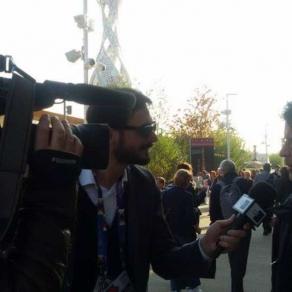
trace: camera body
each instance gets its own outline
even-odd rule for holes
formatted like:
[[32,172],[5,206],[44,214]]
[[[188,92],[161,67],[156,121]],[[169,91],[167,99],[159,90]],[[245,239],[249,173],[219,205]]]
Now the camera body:
[[[81,159],[81,169],[104,169],[107,167],[109,156],[109,129],[108,125],[104,124],[79,124],[77,125],[71,125],[72,132],[79,138],[82,143],[83,147],[83,151]],[[29,164],[31,160],[32,152],[34,151],[33,146],[33,141],[35,141],[36,124],[32,124],[31,133],[30,143],[27,162]],[[1,137],[1,128],[0,130],[0,139]]]
[[[0,244],[7,233],[12,221],[19,202],[19,196],[23,187],[23,178],[33,150],[33,146],[35,138],[35,126],[32,124],[33,112],[53,105],[55,99],[62,99],[76,102],[87,105],[98,105],[102,107],[114,106],[121,110],[125,117],[130,113],[135,104],[135,98],[133,95],[115,90],[84,84],[76,84],[47,81],[43,83],[38,83],[29,75],[14,64],[11,57],[0,55],[0,72],[12,73],[12,78],[0,78],[0,115],[4,115],[4,123],[0,131],[0,225]],[[107,125],[95,124],[84,124],[71,127],[74,134],[79,137],[83,145],[83,151],[81,162],[83,168],[94,169],[103,169],[107,167],[109,154],[109,128]]]
[[[81,159],[81,167],[85,169],[105,169],[107,165],[109,156],[109,127],[105,124],[81,124],[77,125],[71,125],[72,132],[80,139],[83,145],[83,153]],[[21,134],[17,136],[17,133],[20,128],[21,121],[23,118],[20,113],[19,104],[14,103],[9,104],[10,100],[21,100],[17,95],[22,92],[21,85],[17,81],[14,83],[9,79],[0,78],[0,111],[4,116],[4,127],[10,127],[9,132],[15,133],[15,141],[17,138],[20,144],[21,142]],[[22,135],[28,135],[27,139],[29,139],[28,156],[27,162],[29,163],[35,139],[35,125],[31,124],[29,129],[28,127],[25,134],[22,130]],[[39,105],[41,102],[46,105],[47,101],[43,101],[44,97],[38,103],[37,108],[35,101],[31,113],[36,109],[39,109]],[[2,133],[4,129],[0,129],[0,140],[2,136]],[[8,117],[9,113],[13,113],[10,118]],[[18,116],[12,112],[19,112]],[[33,94],[37,94],[36,89]],[[38,95],[33,98],[38,99]],[[51,103],[52,98],[49,97]],[[26,80],[19,80],[21,82]],[[39,93],[44,95],[46,93]],[[18,81],[19,77],[16,78]]]

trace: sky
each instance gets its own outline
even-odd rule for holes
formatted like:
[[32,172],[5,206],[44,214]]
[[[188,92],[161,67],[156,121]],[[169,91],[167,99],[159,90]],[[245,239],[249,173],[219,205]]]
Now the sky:
[[[121,4],[118,30],[122,53],[122,58],[132,79],[144,90],[157,86],[165,90],[168,100],[167,111],[172,112],[183,105],[186,99],[191,96],[195,88],[209,87],[218,99],[218,109],[222,112],[225,108],[226,95],[231,93],[229,100],[231,126],[236,129],[250,150],[256,145],[259,152],[264,152],[264,138],[266,130],[270,153],[278,152],[283,134],[283,124],[280,115],[286,102],[292,100],[292,43],[291,38],[292,22],[290,1],[274,0],[179,0],[123,0]],[[82,32],[75,24],[73,16],[82,13],[83,0],[52,0],[48,1],[34,0],[2,0],[0,6],[1,11],[0,26],[0,54],[12,55],[17,65],[34,77],[39,82],[49,79],[65,82],[83,83],[82,62],[69,63],[63,54],[72,49],[80,49],[82,44]],[[88,0],[89,16],[95,19],[95,31],[89,34],[89,57],[95,58],[100,45],[102,26],[99,7],[96,1]],[[80,115],[80,107],[73,109],[73,115]]]

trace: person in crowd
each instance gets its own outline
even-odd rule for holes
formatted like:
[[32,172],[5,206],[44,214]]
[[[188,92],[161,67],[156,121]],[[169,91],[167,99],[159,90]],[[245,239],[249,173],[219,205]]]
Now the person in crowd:
[[255,176],[254,183],[255,184],[262,181],[269,183],[272,185],[273,185],[273,179],[270,172],[271,172],[271,167],[270,163],[265,163],[263,166],[263,170]]
[[[220,197],[224,194],[222,194],[223,187],[235,183],[241,191],[241,194],[248,193],[250,188],[250,184],[246,180],[241,177],[237,175],[235,165],[232,160],[224,160],[220,163],[219,168],[220,172],[223,176],[222,180],[217,183],[212,190],[210,196],[210,204],[209,208],[211,223],[212,224],[218,220],[225,218],[223,208],[227,210],[227,206],[224,206]],[[231,272],[231,292],[244,292],[243,281],[246,271],[247,262],[250,242],[251,236],[251,232],[248,232],[248,235],[241,241],[238,249],[234,251],[229,252],[228,255]]]
[[192,194],[194,211],[196,216],[196,220],[195,227],[197,233],[201,233],[200,224],[200,220],[201,212],[199,208],[199,206],[205,202],[205,199],[207,194],[208,188],[204,187],[198,189],[193,177],[193,169],[191,164],[187,162],[182,162],[178,164],[176,168],[177,170],[182,169],[188,170],[192,175],[192,179],[190,180],[186,190]]
[[210,176],[207,170],[203,169],[205,170],[202,170],[202,176],[203,180],[211,178],[210,177]]
[[251,171],[249,170],[245,170],[243,176],[243,177],[246,181],[248,185],[249,190],[252,186],[253,184],[253,181],[251,177]]
[[202,171],[198,171],[196,175],[194,176],[194,180],[196,183],[197,188],[199,191],[203,189],[204,187],[204,182],[203,175],[204,175]]
[[[286,201],[281,202],[282,206],[277,213],[277,218],[276,218],[273,232],[272,251],[272,292],[287,292],[292,291],[292,231],[292,185],[291,181],[292,173],[292,102],[288,102],[283,113],[283,117],[285,122],[284,141],[280,154],[284,158],[284,162],[287,167],[289,174],[284,178],[285,182],[284,181],[283,189],[279,188],[278,191],[278,196]],[[288,178],[290,182],[286,182]]]
[[166,184],[166,182],[165,178],[161,177],[156,177],[156,184],[160,191],[161,191],[165,188]]
[[239,176],[244,178],[245,169],[241,169],[238,173]]
[[[165,215],[171,231],[176,241],[180,245],[182,245],[191,242],[196,239],[195,227],[197,223],[196,215],[194,211],[192,194],[187,191],[187,189],[192,179],[192,175],[187,169],[179,169],[175,174],[173,180],[173,184],[167,187],[162,193],[163,206],[165,211]],[[186,276],[170,280],[171,291],[181,291],[181,289],[188,289],[188,291],[198,292],[201,291],[200,287],[200,279],[196,277]]]
[[142,292],[147,290],[150,264],[154,272],[166,279],[173,279],[182,276],[214,276],[214,258],[217,254],[218,246],[226,250],[234,249],[247,232],[243,230],[226,230],[233,222],[234,216],[229,219],[215,222],[207,231],[203,237],[183,246],[178,246],[171,235],[162,210],[161,195],[153,177],[146,169],[140,166],[149,163],[149,150],[157,138],[155,132],[155,123],[152,119],[147,107],[152,101],[140,92],[132,89],[119,89],[123,91],[132,94],[136,97],[136,102],[133,108],[128,113],[114,104],[112,106],[90,105],[87,111],[87,122],[92,123],[107,123],[111,131],[110,139],[109,164],[105,170],[83,170],[80,177],[80,186],[78,208],[74,238],[71,256],[71,264],[68,272],[66,286],[67,291],[78,292],[88,292],[115,289],[121,291],[137,291]]
[[211,184],[210,186],[211,188],[217,176],[217,172],[215,170],[211,170],[213,171],[210,171],[210,174]]
[[281,169],[280,165],[276,164],[278,165],[275,165],[273,169],[275,170],[271,173],[273,180],[273,186],[275,186],[275,181],[279,179],[281,175],[280,170]]
[[193,168],[191,164],[187,162],[183,161],[185,162],[181,162],[177,164],[176,169],[177,170],[181,169],[185,169],[189,171],[192,175],[193,177]]
[[189,181],[189,185],[187,187],[187,191],[188,191],[193,194],[194,200],[194,204],[198,206],[199,205],[202,203],[205,197],[204,192],[200,193],[196,183],[193,176],[193,168],[191,164],[187,162],[181,162],[177,164],[176,169],[176,170],[183,169],[187,170],[191,173],[192,177],[193,178]]
[[[74,221],[76,197],[76,183],[80,172],[79,159],[83,148],[78,138],[73,134],[66,120],[61,122],[55,118],[45,115],[40,118],[36,133],[36,139],[30,167],[30,172],[26,181],[16,218],[17,224],[11,226],[9,232],[12,241],[5,237],[1,243],[0,272],[0,291],[11,292],[15,291],[28,292],[62,292],[65,271],[68,264],[68,255],[70,248],[71,235],[69,231]],[[53,126],[50,134],[49,126],[50,122]]]
[[207,171],[205,175],[204,174],[203,184],[204,188],[210,189],[208,188],[210,187],[212,182],[210,176],[210,175]]
[[252,169],[251,172],[251,179],[254,181],[255,178],[258,173],[259,172],[255,169]]

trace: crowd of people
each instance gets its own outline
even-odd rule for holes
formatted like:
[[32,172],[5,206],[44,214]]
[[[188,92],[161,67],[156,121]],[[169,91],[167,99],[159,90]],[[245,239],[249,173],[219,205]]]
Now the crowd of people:
[[[292,273],[285,268],[292,267],[292,245],[291,236],[292,230],[291,203],[292,183],[291,176],[292,156],[290,144],[292,136],[292,103],[288,103],[284,113],[285,125],[285,142],[279,154],[285,159],[285,166],[276,165],[272,168],[270,163],[264,163],[262,169],[242,169],[238,171],[236,166],[232,160],[223,160],[216,171],[209,171],[203,170],[194,176],[191,165],[185,162],[178,165],[173,181],[167,184],[165,178],[157,177],[157,183],[161,191],[166,214],[166,218],[175,237],[180,241],[184,243],[191,240],[188,235],[196,236],[199,230],[198,225],[200,212],[198,206],[204,202],[206,197],[209,196],[209,206],[210,224],[229,217],[234,211],[224,197],[227,188],[234,193],[238,191],[240,195],[260,190],[263,194],[267,203],[266,216],[262,223],[264,237],[269,235],[274,228],[273,236],[272,265],[273,276],[272,281],[273,291],[292,291],[289,279]],[[231,273],[231,292],[244,292],[244,277],[246,272],[249,249],[252,232],[248,231],[236,250],[228,252],[228,256]],[[196,291],[200,291],[199,282],[196,278],[180,278],[171,281],[171,291],[179,291],[186,288],[192,288]],[[190,203],[194,207],[191,213]]]
[[[167,183],[162,177],[155,179],[144,166],[150,161],[149,149],[158,140],[155,133],[156,125],[147,109],[152,100],[140,92],[132,89],[119,89],[135,97],[135,105],[126,113],[114,104],[105,106],[99,105],[89,105],[86,116],[87,122],[108,124],[110,129],[109,146],[109,161],[106,169],[80,169],[79,159],[82,154],[82,143],[72,132],[67,122],[44,116],[40,121],[37,132],[33,160],[22,199],[19,203],[14,229],[10,231],[9,241],[1,242],[0,273],[0,291],[86,292],[109,291],[147,291],[150,265],[154,272],[170,281],[170,291],[190,290],[200,291],[200,277],[214,278],[216,271],[216,258],[223,252],[228,252],[232,275],[232,292],[243,292],[243,280],[251,235],[251,224],[245,224],[239,229],[232,228],[235,218],[222,199],[226,185],[234,184],[242,192],[248,192],[257,179],[273,185],[272,190],[277,189],[277,201],[279,206],[285,205],[291,191],[290,172],[292,165],[292,103],[288,104],[284,117],[286,124],[284,145],[281,152],[289,169],[280,176],[259,174],[253,180],[251,175],[238,176],[233,161],[222,160],[217,173],[204,171],[194,179],[191,165],[184,162],[178,164],[172,181]],[[283,243],[292,244],[291,233],[282,233],[292,227],[286,223],[290,215],[285,208],[275,222],[273,278],[273,292],[291,291],[291,248],[283,248]],[[205,234],[198,236],[200,211],[198,207],[208,195],[210,199],[210,211],[211,223]],[[265,226],[271,226],[270,217]]]

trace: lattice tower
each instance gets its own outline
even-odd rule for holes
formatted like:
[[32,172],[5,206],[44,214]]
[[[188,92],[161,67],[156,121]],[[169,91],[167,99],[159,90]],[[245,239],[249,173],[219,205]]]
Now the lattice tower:
[[105,70],[100,69],[102,66],[97,66],[94,70],[89,83],[94,84],[101,86],[108,86],[118,84],[123,84],[130,85],[130,79],[125,67],[122,61],[120,54],[120,48],[117,31],[118,11],[120,0],[97,0],[97,3],[100,5],[102,14],[103,32],[102,40],[100,50],[97,56],[96,61],[97,64],[105,64]]

